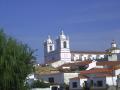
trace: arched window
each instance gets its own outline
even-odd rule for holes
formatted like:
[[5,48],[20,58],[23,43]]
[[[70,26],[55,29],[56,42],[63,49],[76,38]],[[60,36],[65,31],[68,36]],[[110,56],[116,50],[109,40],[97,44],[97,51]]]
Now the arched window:
[[52,46],[50,46],[50,51],[52,51]]
[[64,40],[63,45],[64,46],[62,47],[67,48],[67,44]]

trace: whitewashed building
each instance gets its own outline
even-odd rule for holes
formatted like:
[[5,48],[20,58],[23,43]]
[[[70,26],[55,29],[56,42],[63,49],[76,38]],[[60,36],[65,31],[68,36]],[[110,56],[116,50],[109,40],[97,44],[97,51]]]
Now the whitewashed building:
[[[65,35],[63,31],[61,33],[56,40],[54,40],[49,36],[48,35],[48,39],[44,41],[44,62],[47,63],[56,62],[55,65],[58,65],[57,61],[61,61],[59,62],[59,66],[65,63],[68,63],[72,61],[79,61],[90,60],[103,59],[106,55],[111,54],[113,55],[112,58],[115,57],[113,58],[119,57],[112,54],[119,54],[120,52],[120,50],[117,45],[115,41],[113,40],[111,44],[111,47],[105,51],[78,51],[80,50],[76,51],[71,51],[70,45],[70,41],[68,36]],[[111,58],[110,56],[109,58]]]
[[26,78],[26,81],[30,86],[34,81],[38,80],[35,75],[36,74],[29,74]]
[[120,49],[117,45],[115,41],[113,40],[111,44],[111,47],[109,49],[105,50],[111,54],[116,54],[120,53]]
[[100,89],[98,90],[107,90],[105,89],[109,87],[107,86],[111,87],[109,86],[117,86],[117,82],[119,85],[119,79],[117,77],[120,73],[120,61],[109,61],[97,62],[93,61],[93,62],[89,64],[88,70],[80,71],[80,76],[76,77],[70,79],[70,90],[81,90],[84,88],[82,87],[88,86],[86,87],[91,88],[96,90]]
[[84,85],[84,81],[85,83],[87,81],[87,77],[83,76],[78,76],[80,77],[75,77],[70,79],[70,81],[69,86],[70,90],[82,90]]
[[57,61],[61,61],[61,63],[64,63],[74,61],[79,61],[90,60],[101,59],[105,57],[106,56],[106,52],[113,53],[111,54],[116,53],[120,53],[120,49],[117,46],[114,40],[113,42],[112,40],[111,47],[105,51],[78,51],[80,50],[76,51],[71,51],[70,45],[70,41],[68,36],[65,35],[63,31],[61,33],[56,40],[54,40],[49,36],[48,35],[48,39],[44,41],[44,59],[45,63],[53,62]]
[[[51,39],[50,35],[48,38],[44,43],[44,57],[45,63],[53,61],[57,61],[62,60],[60,61],[70,62],[71,60],[71,56],[69,43],[69,39],[65,34],[64,36],[64,32],[62,31],[58,38],[57,37],[56,42]],[[55,44],[56,43],[56,46]]]
[[57,72],[59,73],[54,73],[42,74],[38,76],[39,79],[44,81],[45,82],[53,83],[58,84],[64,84],[64,83],[69,85],[69,79],[71,78],[78,77],[79,73],[67,73]]

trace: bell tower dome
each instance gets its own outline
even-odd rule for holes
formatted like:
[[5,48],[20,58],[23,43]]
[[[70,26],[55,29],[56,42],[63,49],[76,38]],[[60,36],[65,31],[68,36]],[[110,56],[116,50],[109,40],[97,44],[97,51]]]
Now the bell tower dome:
[[55,47],[54,42],[51,38],[49,34],[48,38],[44,43],[44,50],[45,54],[49,53],[55,50]]
[[63,30],[62,30],[59,36],[56,40],[56,50],[59,54],[59,59],[62,60],[67,61],[71,61],[71,56],[69,42],[69,37],[68,37],[64,34]]
[[111,44],[111,48],[107,49],[107,53],[108,52],[112,54],[116,54],[120,53],[120,49],[117,45],[114,39]]
[[48,39],[44,41],[44,59],[45,63],[48,62],[48,61],[53,59],[53,56],[50,54],[55,51],[55,46],[54,41],[50,38],[52,37],[48,36]]
[[69,37],[68,37],[64,34],[63,30],[62,30],[57,40],[56,41],[57,46],[56,46],[58,50],[63,51],[61,50],[65,51],[63,50],[68,50],[69,52],[70,48],[69,41]]
[[111,46],[112,48],[116,48],[117,46],[115,40],[112,40]]

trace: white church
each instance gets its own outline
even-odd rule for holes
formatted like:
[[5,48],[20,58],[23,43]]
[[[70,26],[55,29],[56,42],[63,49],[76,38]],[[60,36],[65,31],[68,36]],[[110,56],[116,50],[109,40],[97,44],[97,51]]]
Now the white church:
[[120,53],[120,49],[117,46],[115,41],[112,41],[111,46],[111,48],[107,49],[108,50],[102,52],[100,51],[71,51],[70,47],[69,38],[69,37],[65,35],[63,31],[62,30],[59,36],[55,41],[50,38],[52,37],[48,36],[48,39],[44,41],[44,59],[45,63],[55,62],[58,61],[56,62],[60,61],[64,63],[68,63],[76,61],[80,61],[89,60],[101,59],[105,57],[107,55],[105,54],[112,53],[116,53],[114,54]]

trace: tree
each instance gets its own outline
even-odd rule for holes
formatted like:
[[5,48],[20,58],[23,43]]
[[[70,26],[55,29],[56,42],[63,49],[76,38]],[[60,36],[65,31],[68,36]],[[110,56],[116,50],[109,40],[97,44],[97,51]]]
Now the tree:
[[27,75],[31,73],[33,69],[33,63],[34,55],[33,57],[34,50],[33,50],[27,45],[20,42],[19,42],[11,37],[6,35],[3,31],[3,30],[0,29],[0,90],[26,90],[25,85],[25,83],[24,83],[27,76]]
[[34,81],[31,86],[33,88],[46,88],[50,87],[50,83],[45,83],[42,81],[36,80],[38,81]]

